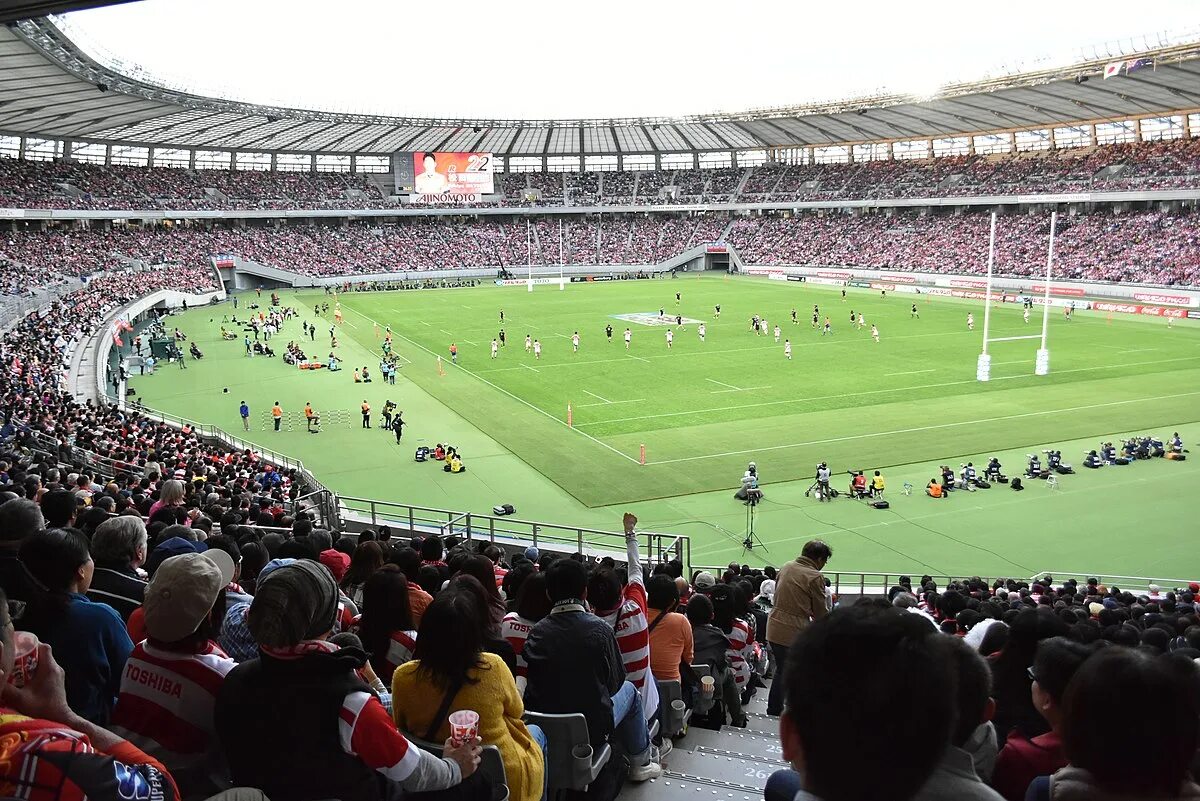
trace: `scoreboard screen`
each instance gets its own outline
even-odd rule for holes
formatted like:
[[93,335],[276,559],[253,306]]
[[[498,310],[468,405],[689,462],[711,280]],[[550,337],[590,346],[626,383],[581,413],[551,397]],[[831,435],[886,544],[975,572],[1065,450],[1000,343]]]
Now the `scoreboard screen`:
[[397,193],[409,195],[411,203],[467,203],[480,201],[483,196],[495,193],[492,153],[444,152],[395,152],[392,160]]

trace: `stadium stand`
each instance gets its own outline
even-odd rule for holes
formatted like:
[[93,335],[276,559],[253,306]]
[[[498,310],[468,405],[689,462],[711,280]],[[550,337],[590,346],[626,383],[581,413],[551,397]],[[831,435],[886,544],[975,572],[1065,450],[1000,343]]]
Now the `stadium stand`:
[[[585,173],[510,173],[499,176],[497,195],[499,205],[641,205],[704,202],[770,202],[992,196],[1196,188],[1200,185],[1200,141],[1194,138],[1000,154],[794,165],[766,165],[762,167]],[[135,208],[194,210],[367,209],[395,207],[396,201],[383,195],[367,173],[292,172],[99,165],[75,161],[29,161],[0,156],[0,207],[80,209]],[[527,189],[537,190],[539,201],[531,204],[523,197]],[[735,191],[744,174],[749,174],[741,193]],[[498,204],[490,200],[476,204],[484,207]]]
[[[33,286],[113,268],[131,260],[208,266],[212,255],[230,254],[288,271],[313,276],[347,276],[454,268],[507,268],[559,262],[559,225],[563,226],[561,255],[568,265],[655,265],[692,247],[724,240],[737,249],[745,263],[761,265],[851,266],[902,271],[978,274],[984,272],[989,215],[983,213],[939,214],[904,211],[893,213],[804,213],[731,218],[723,214],[687,215],[614,215],[535,220],[532,236],[522,220],[403,218],[396,223],[268,227],[205,227],[13,230],[0,243],[11,294]],[[1120,213],[1105,210],[1060,217],[1056,247],[1056,271],[1065,278],[1181,285],[1200,284],[1200,216],[1194,212],[1128,211]],[[998,230],[996,269],[1002,275],[1029,276],[1039,272],[1049,226],[1045,216],[1005,215]],[[23,277],[17,264],[33,267]]]

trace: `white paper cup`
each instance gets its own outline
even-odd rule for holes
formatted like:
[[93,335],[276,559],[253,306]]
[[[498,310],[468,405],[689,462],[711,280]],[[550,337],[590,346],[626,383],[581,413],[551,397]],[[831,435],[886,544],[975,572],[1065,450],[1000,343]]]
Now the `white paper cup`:
[[478,735],[479,714],[472,710],[460,710],[449,715],[449,721],[451,733],[451,739],[454,745],[458,746],[468,742],[473,742]]
[[714,693],[715,689],[715,678],[711,676],[701,677],[701,684],[702,692],[706,695],[710,695]]
[[8,678],[9,683],[21,689],[31,682],[33,676],[36,672],[38,664],[38,649],[40,644],[37,636],[29,632],[17,631],[14,635],[14,664],[13,669]]

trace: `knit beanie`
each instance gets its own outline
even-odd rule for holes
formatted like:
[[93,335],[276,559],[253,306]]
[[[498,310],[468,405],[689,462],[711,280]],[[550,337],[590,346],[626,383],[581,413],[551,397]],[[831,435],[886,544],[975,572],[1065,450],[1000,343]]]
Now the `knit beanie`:
[[299,560],[272,570],[265,580],[260,579],[256,586],[256,593],[247,618],[248,627],[260,646],[281,648],[295,645],[304,640],[314,639],[332,630],[336,619],[339,598],[337,586],[327,568],[320,564],[309,560]]

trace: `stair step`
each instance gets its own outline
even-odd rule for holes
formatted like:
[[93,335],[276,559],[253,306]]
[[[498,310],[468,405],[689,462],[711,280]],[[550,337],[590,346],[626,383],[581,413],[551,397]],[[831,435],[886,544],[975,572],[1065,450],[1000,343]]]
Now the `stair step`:
[[762,795],[761,789],[753,788],[715,786],[711,783],[697,781],[668,772],[658,779],[638,784],[626,782],[620,794],[621,801],[694,801],[701,792],[705,797],[719,801],[761,801]]

